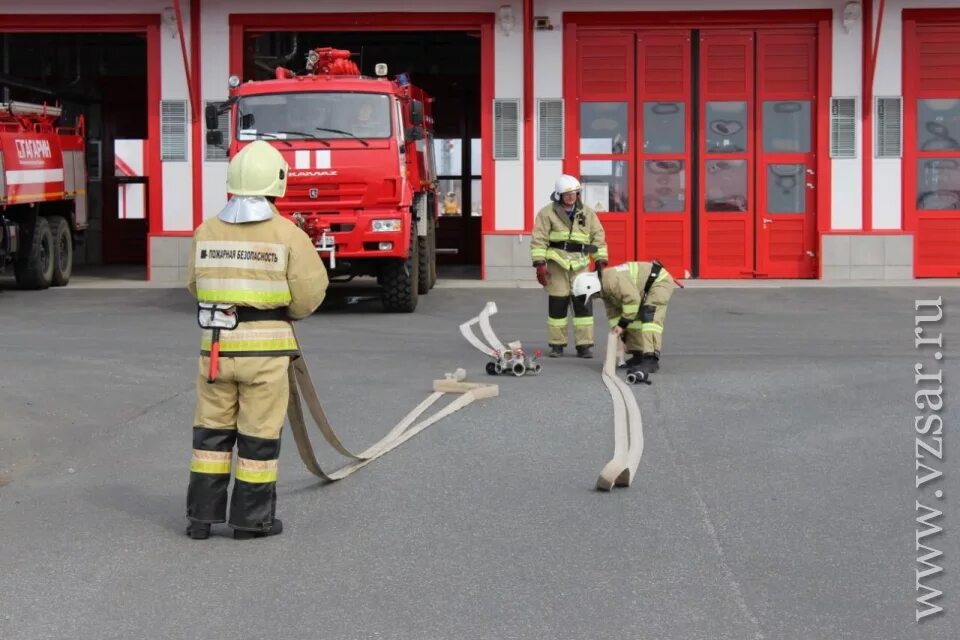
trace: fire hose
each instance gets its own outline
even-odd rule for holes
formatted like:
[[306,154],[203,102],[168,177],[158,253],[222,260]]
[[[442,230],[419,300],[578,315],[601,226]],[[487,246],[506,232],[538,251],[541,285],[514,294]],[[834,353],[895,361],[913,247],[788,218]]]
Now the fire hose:
[[641,413],[634,394],[628,385],[616,375],[616,368],[619,339],[612,335],[608,338],[604,366],[602,372],[602,379],[610,394],[614,407],[614,451],[612,459],[603,467],[597,481],[597,489],[609,491],[615,486],[630,486],[638,468],[644,447]]
[[[382,456],[442,419],[477,400],[498,396],[498,385],[465,382],[465,371],[460,369],[446,375],[445,379],[433,381],[433,392],[411,411],[382,438],[360,453],[354,453],[345,446],[327,418],[309,372],[305,359],[302,354],[293,359],[288,370],[289,390],[288,418],[300,458],[312,474],[328,482],[340,480]],[[317,459],[309,436],[301,399],[305,403],[312,420],[329,445],[351,461],[335,471],[327,471],[322,468]],[[447,392],[461,395],[433,415],[418,422],[419,418]]]

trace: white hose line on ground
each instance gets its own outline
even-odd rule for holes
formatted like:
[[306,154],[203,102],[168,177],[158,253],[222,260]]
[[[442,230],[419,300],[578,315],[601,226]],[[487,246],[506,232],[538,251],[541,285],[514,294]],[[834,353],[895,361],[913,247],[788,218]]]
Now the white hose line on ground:
[[489,345],[498,353],[504,353],[510,351],[498,338],[493,331],[490,323],[489,316],[498,312],[495,302],[488,301],[484,309],[479,316],[479,324],[482,332]]
[[[459,326],[461,333],[470,344],[486,355],[495,358],[497,357],[496,348],[483,343],[473,332],[472,325],[485,321],[486,326],[489,328],[489,314],[498,312],[494,302],[488,302],[482,312],[477,316]],[[484,327],[481,327],[482,332]]]
[[[410,412],[382,438],[357,455],[346,448],[330,424],[323,410],[302,354],[292,361],[288,373],[290,390],[289,397],[288,415],[297,449],[302,461],[310,472],[321,479],[331,482],[344,478],[403,443],[435,423],[476,400],[498,396],[498,386],[491,384],[465,383],[465,370],[460,369],[443,380],[435,380],[433,384],[434,392]],[[344,456],[352,458],[351,462],[333,472],[327,472],[319,464],[307,431],[306,422],[301,403],[301,393],[313,421],[329,444]],[[415,423],[444,393],[458,393],[462,395],[435,414],[420,422]]]
[[602,373],[602,380],[610,393],[614,408],[614,453],[612,459],[603,467],[597,481],[597,489],[609,491],[615,486],[630,486],[636,473],[642,454],[644,445],[640,410],[632,389],[616,375],[616,367],[619,338],[611,334],[608,338],[605,360]]

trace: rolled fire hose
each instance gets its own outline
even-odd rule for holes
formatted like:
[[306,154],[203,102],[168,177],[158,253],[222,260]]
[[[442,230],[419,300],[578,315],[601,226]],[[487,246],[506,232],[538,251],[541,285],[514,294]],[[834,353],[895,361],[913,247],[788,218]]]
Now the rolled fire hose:
[[[476,400],[498,396],[498,386],[493,384],[473,383],[464,382],[466,373],[461,369],[441,380],[434,380],[433,385],[434,392],[410,412],[382,438],[360,453],[354,453],[347,448],[329,422],[312,381],[305,360],[302,355],[293,359],[288,370],[289,390],[288,418],[301,460],[312,474],[326,481],[333,482],[344,478],[395,448],[435,423]],[[327,442],[341,454],[353,461],[330,473],[323,469],[316,458],[309,436],[301,402],[301,397],[306,405],[311,418]],[[416,421],[445,393],[457,393],[461,395],[435,414],[419,422]]]
[[605,361],[602,373],[602,380],[610,393],[614,408],[614,453],[612,458],[602,469],[597,481],[597,489],[609,491],[615,486],[630,486],[638,468],[644,446],[641,414],[634,393],[630,387],[616,375],[616,367],[619,338],[611,333],[608,337]]

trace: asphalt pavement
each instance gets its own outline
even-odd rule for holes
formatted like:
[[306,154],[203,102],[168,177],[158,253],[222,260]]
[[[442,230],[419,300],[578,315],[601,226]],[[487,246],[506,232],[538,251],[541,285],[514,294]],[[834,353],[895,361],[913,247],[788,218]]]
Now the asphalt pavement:
[[[495,299],[500,311],[491,321],[500,338],[544,349],[546,297],[530,289],[437,289],[422,298],[415,314],[384,314],[364,290],[338,291],[297,328],[328,415],[350,448],[363,449],[430,393],[432,380],[463,366],[474,380],[498,382],[501,396],[473,403],[341,482],[321,485],[302,467],[288,430],[283,435],[278,510],[287,530],[277,538],[235,542],[222,525],[207,542],[187,539],[184,515],[199,333],[190,296],[180,289],[58,289],[41,292],[0,291],[0,638],[6,640],[151,638],[410,639],[914,640],[960,638],[960,478],[955,459],[960,347],[960,286],[918,288],[684,289],[676,293],[668,311],[662,364],[652,386],[635,387],[644,418],[645,450],[633,487],[598,493],[593,483],[614,449],[612,404],[600,376],[606,331],[602,305],[597,304],[597,358],[545,360],[541,377],[488,377],[484,357],[464,341],[457,327]],[[943,365],[944,460],[926,454],[925,463],[942,470],[939,501],[915,485],[914,364],[920,360],[929,372]],[[926,581],[942,591],[943,613],[916,624],[916,500],[940,508],[943,532],[925,539],[946,571]],[[914,299],[943,297],[943,361],[914,348]],[[345,460],[318,445],[321,461],[335,467]]]

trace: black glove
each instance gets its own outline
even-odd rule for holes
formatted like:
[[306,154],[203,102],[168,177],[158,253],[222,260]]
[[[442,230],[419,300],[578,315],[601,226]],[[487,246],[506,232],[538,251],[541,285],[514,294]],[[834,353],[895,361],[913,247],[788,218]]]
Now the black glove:
[[618,322],[618,326],[619,326],[626,331],[628,327],[633,321],[633,320],[625,317],[621,317]]

